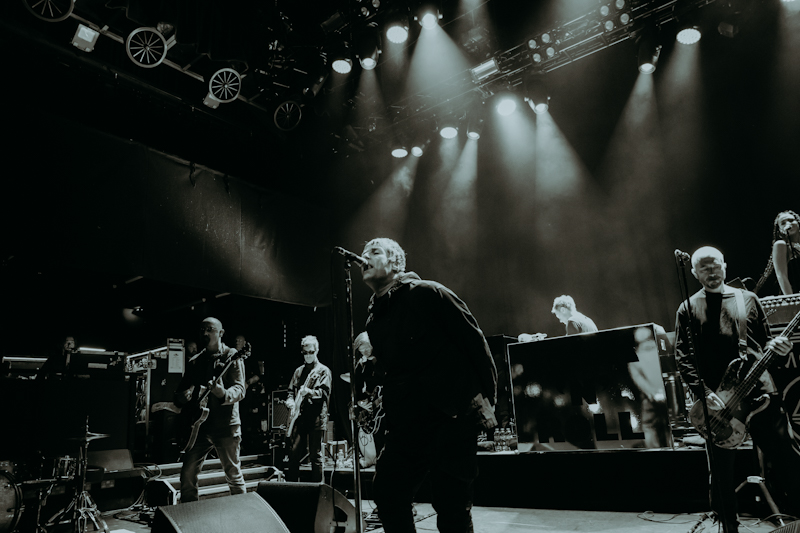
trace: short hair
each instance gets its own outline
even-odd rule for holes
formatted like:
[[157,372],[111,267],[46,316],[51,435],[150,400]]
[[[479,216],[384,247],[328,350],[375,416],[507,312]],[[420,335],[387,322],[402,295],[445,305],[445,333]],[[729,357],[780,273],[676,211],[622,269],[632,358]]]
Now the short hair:
[[405,272],[406,266],[406,254],[402,247],[394,240],[387,238],[374,238],[365,244],[364,249],[365,249],[373,245],[379,246],[385,250],[388,260],[397,266],[395,272]]
[[318,338],[312,335],[306,335],[301,341],[301,347],[306,344],[313,344],[315,345],[317,350],[319,350],[319,343]]
[[692,255],[691,260],[692,269],[696,269],[695,268],[702,258],[708,257],[712,257],[719,258],[722,263],[724,263],[724,257],[721,251],[716,248],[709,246],[702,246],[695,251]]
[[567,295],[562,295],[554,299],[553,306],[551,312],[555,313],[558,308],[564,307],[573,312],[576,310],[576,305],[574,300],[571,296]]
[[353,348],[355,352],[363,345],[371,345],[369,337],[367,332],[363,331],[354,339]]
[[204,323],[212,323],[216,325],[219,329],[219,330],[223,330],[224,329],[222,324],[220,320],[216,318],[212,317],[207,317],[201,322]]

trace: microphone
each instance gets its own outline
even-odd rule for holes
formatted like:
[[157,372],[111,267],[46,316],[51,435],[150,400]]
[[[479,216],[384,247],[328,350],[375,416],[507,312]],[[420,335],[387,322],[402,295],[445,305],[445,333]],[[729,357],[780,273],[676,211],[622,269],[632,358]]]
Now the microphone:
[[363,257],[338,246],[334,248],[334,252],[335,251],[343,256],[347,259],[358,264],[363,267],[367,265],[367,260]]
[[677,248],[674,252],[675,257],[679,260],[682,261],[689,261],[691,258],[690,254],[689,254],[678,249]]

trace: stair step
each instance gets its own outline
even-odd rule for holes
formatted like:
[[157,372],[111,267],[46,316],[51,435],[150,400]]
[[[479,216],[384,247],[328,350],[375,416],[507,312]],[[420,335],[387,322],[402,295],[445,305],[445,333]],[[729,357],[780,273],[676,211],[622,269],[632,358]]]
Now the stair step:
[[[225,480],[225,476],[223,470],[206,471],[205,470],[198,475],[198,485],[202,487],[221,482],[227,487]],[[275,471],[274,467],[268,466],[254,466],[242,468],[242,473],[246,481],[256,478],[263,479],[265,474],[270,474]],[[180,474],[169,476],[162,476],[161,480],[165,481],[177,489],[180,489]]]
[[[162,476],[170,476],[179,474],[182,466],[182,462],[176,462],[174,463],[167,463],[158,465],[158,470]],[[239,458],[243,466],[253,463],[257,463],[266,461],[269,462],[270,458],[266,456],[258,455],[246,455]],[[209,459],[204,462],[202,470],[204,471],[208,470],[221,469],[221,463],[219,459]]]
[[[199,488],[198,494],[201,499],[211,498],[225,496],[229,495],[229,488],[227,484],[220,485],[213,485]],[[255,491],[262,480],[246,481],[245,485],[247,492]]]

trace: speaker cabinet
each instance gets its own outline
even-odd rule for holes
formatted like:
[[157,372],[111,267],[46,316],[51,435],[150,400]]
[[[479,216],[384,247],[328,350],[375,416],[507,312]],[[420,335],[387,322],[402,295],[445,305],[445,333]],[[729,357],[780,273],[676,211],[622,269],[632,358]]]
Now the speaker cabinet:
[[151,533],[216,533],[223,532],[250,533],[290,533],[280,517],[264,499],[256,493],[247,493],[184,503],[179,505],[158,507],[154,517]]
[[258,485],[257,492],[281,517],[291,533],[356,533],[356,509],[341,493],[324,483],[279,482],[263,481]]

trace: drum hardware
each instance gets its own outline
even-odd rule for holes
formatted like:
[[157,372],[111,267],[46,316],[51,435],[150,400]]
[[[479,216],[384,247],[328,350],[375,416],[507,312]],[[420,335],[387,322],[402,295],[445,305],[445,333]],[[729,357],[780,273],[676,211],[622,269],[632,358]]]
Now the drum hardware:
[[54,460],[54,464],[52,476],[59,480],[69,481],[74,479],[77,468],[77,458],[71,457],[68,455],[63,457],[59,457]]
[[88,465],[88,445],[93,440],[109,437],[109,434],[93,433],[89,431],[89,422],[87,417],[83,436],[70,438],[67,440],[78,441],[83,445],[79,448],[79,455],[77,464],[75,496],[68,505],[54,514],[45,524],[45,528],[49,528],[57,524],[73,523],[73,533],[85,533],[90,520],[97,531],[102,529],[105,533],[109,532],[108,526],[88,491],[85,488]]
[[4,470],[0,470],[0,533],[11,532],[15,530],[20,520],[22,511],[22,490],[12,474]]

